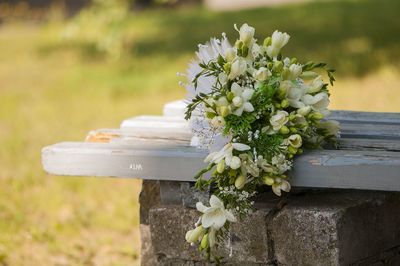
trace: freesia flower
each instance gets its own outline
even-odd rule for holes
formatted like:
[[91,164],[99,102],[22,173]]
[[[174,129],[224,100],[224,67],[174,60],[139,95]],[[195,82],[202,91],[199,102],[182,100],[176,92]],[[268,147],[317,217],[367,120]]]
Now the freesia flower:
[[231,48],[227,48],[225,52],[225,57],[228,62],[232,62],[236,57],[237,53],[236,55],[236,51],[232,46]]
[[[246,23],[242,25],[238,31],[239,31],[240,39],[241,40],[247,45],[249,46],[252,43],[255,32],[255,29],[247,24],[248,23]],[[235,26],[237,29],[236,25]]]
[[337,136],[340,128],[339,126],[339,122],[334,120],[327,120],[329,121],[321,122],[319,123],[318,127],[326,130],[328,135],[335,136]]
[[220,128],[224,126],[225,125],[225,121],[223,117],[221,116],[215,116],[215,117],[211,119],[211,125],[216,128]]
[[287,33],[283,33],[277,30],[272,34],[271,45],[266,48],[267,55],[273,58],[277,57],[280,51],[288,42],[290,38],[290,37]]
[[241,57],[236,57],[232,62],[230,70],[228,75],[228,79],[232,80],[239,76],[243,75],[246,71],[247,67],[247,64],[245,59]]
[[240,167],[241,163],[240,158],[232,154],[234,149],[240,151],[245,151],[250,149],[250,146],[240,143],[228,143],[219,151],[210,153],[205,159],[204,161],[213,163],[218,164],[221,160],[225,160],[226,165],[233,169],[237,169]]
[[233,83],[231,89],[231,90],[234,95],[234,97],[232,101],[233,105],[236,109],[233,113],[234,114],[238,116],[242,115],[243,111],[247,112],[251,112],[255,110],[254,109],[253,105],[248,101],[251,99],[255,89],[245,88],[242,87],[236,83]]
[[279,182],[273,184],[272,186],[272,190],[277,196],[281,196],[281,191],[289,192],[291,188],[291,186],[289,182],[285,180],[277,179],[275,180]]
[[288,118],[288,113],[285,111],[279,110],[275,115],[270,118],[270,123],[275,131],[279,130],[279,129],[287,123],[289,119]]
[[292,64],[291,66],[290,64],[289,71],[289,79],[293,80],[300,76],[302,72],[302,66],[299,64]]
[[300,135],[298,134],[294,134],[290,136],[289,135],[288,141],[291,146],[295,148],[300,148],[302,144],[302,139]]
[[257,81],[262,81],[266,80],[270,75],[271,77],[271,72],[267,68],[263,67],[259,68],[258,70],[254,71],[253,76]]
[[323,85],[324,84],[321,76],[316,77],[314,80],[313,80],[309,86],[308,91],[307,89],[307,93],[315,93],[320,91]]
[[309,94],[304,95],[301,100],[306,105],[310,105],[313,110],[317,111],[326,116],[330,113],[327,108],[329,104],[329,97],[327,93],[325,92],[321,92],[313,96]]
[[197,210],[203,213],[201,220],[203,228],[210,228],[218,230],[224,225],[227,220],[230,222],[236,222],[236,218],[230,210],[226,210],[222,201],[216,196],[212,194],[209,201],[210,207],[205,206],[203,203],[199,202],[196,205]]
[[301,97],[304,96],[305,92],[305,88],[303,85],[289,80],[286,80],[281,82],[280,89],[286,91],[286,97],[288,101],[290,106],[296,108],[300,108],[304,107],[304,103],[301,101]]

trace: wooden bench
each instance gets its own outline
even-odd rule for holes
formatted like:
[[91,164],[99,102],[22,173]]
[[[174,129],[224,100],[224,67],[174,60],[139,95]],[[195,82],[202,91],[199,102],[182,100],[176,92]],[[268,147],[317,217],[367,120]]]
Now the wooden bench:
[[[334,111],[331,118],[341,122],[341,136],[338,149],[326,149],[306,152],[295,160],[294,171],[290,173],[291,184],[296,188],[290,193],[279,199],[271,193],[262,194],[256,201],[256,212],[243,222],[234,224],[229,234],[230,240],[222,246],[220,251],[232,265],[400,265],[400,146],[400,114],[345,111]],[[198,217],[198,213],[193,208],[196,201],[208,199],[208,192],[200,193],[193,188],[193,175],[205,165],[203,161],[207,153],[190,145],[192,134],[183,116],[185,105],[181,100],[164,105],[164,116],[139,116],[124,120],[119,129],[101,129],[90,132],[84,142],[63,142],[42,148],[42,160],[44,169],[50,174],[73,176],[106,176],[144,179],[140,200],[141,208],[140,212],[142,245],[141,265],[207,265],[203,258],[184,241],[184,234]]]

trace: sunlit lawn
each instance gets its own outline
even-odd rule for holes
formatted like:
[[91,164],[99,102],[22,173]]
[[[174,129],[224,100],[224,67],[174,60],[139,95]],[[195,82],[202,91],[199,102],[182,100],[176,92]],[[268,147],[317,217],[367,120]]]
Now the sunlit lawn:
[[256,26],[259,39],[277,28],[290,32],[293,38],[286,50],[290,56],[296,55],[300,58],[326,61],[338,69],[337,84],[332,91],[332,108],[383,111],[399,111],[400,101],[399,61],[400,57],[400,23],[397,12],[400,8],[398,1],[333,1],[229,13],[215,13],[200,9],[152,11],[132,15],[126,24],[134,38],[130,54],[117,61],[110,61],[101,56],[88,53],[86,46],[60,44],[59,37],[63,24],[57,21],[49,24],[9,23],[0,26],[0,265],[137,265],[139,255],[138,214],[138,196],[141,181],[104,178],[55,177],[46,175],[41,169],[40,150],[43,146],[65,140],[82,140],[89,130],[104,127],[117,127],[122,119],[139,114],[160,114],[164,102],[183,97],[185,92],[177,85],[176,72],[184,70],[198,42],[205,42],[209,36],[219,35],[223,30],[233,37],[232,24],[246,21]]

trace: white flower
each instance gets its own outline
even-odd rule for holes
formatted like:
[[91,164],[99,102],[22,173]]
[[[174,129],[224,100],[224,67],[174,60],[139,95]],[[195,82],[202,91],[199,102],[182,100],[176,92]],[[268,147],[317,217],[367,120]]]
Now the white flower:
[[327,93],[325,92],[321,92],[313,96],[309,94],[304,95],[301,100],[305,105],[309,105],[314,110],[319,112],[324,115],[329,115],[330,112],[327,108],[329,104],[329,97]]
[[293,80],[300,76],[302,72],[302,66],[299,64],[292,64],[291,66],[290,64],[289,71],[289,79]]
[[280,85],[280,89],[286,91],[286,97],[291,107],[298,108],[304,107],[304,103],[302,101],[301,103],[301,98],[305,93],[305,87],[301,84],[300,84],[287,80],[283,81],[282,81]]
[[236,55],[236,51],[235,49],[231,47],[231,48],[226,49],[225,53],[225,57],[228,62],[232,62],[236,57],[237,53]]
[[257,81],[262,81],[266,80],[270,75],[271,77],[271,73],[270,70],[264,67],[259,68],[258,70],[254,71],[253,76]]
[[282,48],[287,44],[290,38],[290,37],[287,33],[283,33],[276,30],[272,35],[271,44],[271,45],[266,48],[267,55],[273,58],[277,56]]
[[302,139],[300,135],[298,134],[294,134],[290,136],[289,135],[288,141],[291,146],[295,148],[300,148],[302,144]]
[[216,128],[221,128],[225,125],[225,121],[223,117],[221,116],[215,116],[215,117],[211,119],[211,125]]
[[233,61],[231,65],[230,71],[228,75],[228,79],[231,80],[232,80],[239,76],[244,74],[245,73],[247,68],[247,64],[245,59],[240,57],[236,57]]
[[291,188],[290,183],[288,181],[284,180],[280,180],[278,183],[274,183],[272,186],[272,190],[277,196],[281,196],[281,191],[289,192]]
[[328,135],[335,136],[337,136],[340,128],[340,125],[338,121],[332,120],[327,120],[329,121],[321,122],[319,123],[318,127],[326,130]]
[[224,159],[227,166],[228,166],[232,169],[237,169],[240,167],[241,163],[240,158],[237,157],[232,154],[234,149],[240,151],[245,151],[250,149],[250,146],[240,143],[228,143],[219,151],[210,153],[205,159],[204,161],[213,163],[217,164],[222,160]]
[[203,203],[199,202],[196,205],[197,210],[203,213],[201,220],[203,228],[210,228],[218,230],[224,225],[227,220],[230,222],[237,222],[235,217],[230,210],[226,210],[222,201],[216,196],[212,195],[210,198],[210,207],[205,206]]
[[308,91],[307,89],[307,93],[315,93],[320,91],[323,85],[324,84],[321,76],[316,77],[314,80],[313,80],[309,86]]
[[300,108],[297,110],[297,113],[302,116],[306,116],[311,110],[311,107],[309,106],[305,106]]
[[254,90],[249,88],[243,88],[239,85],[237,83],[233,83],[231,89],[231,90],[234,95],[232,102],[236,110],[232,113],[238,116],[242,115],[243,111],[247,112],[251,112],[255,110],[253,106],[249,101],[251,98],[254,92]]
[[275,115],[271,117],[270,122],[273,128],[273,130],[277,131],[278,130],[288,122],[288,113],[285,111],[279,110]]
[[186,233],[185,238],[188,243],[194,243],[198,241],[200,241],[203,236],[205,232],[205,230],[203,226],[201,225],[194,229],[190,230]]
[[[247,45],[251,44],[255,33],[255,29],[247,24],[248,23],[246,23],[242,25],[239,30],[240,40],[241,40]],[[235,26],[236,28],[236,25]]]

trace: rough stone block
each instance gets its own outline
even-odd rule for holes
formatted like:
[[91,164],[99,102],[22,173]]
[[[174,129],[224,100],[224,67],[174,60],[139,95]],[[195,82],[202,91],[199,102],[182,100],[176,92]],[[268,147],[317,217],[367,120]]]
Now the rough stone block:
[[327,191],[315,193],[309,193],[302,196],[297,196],[290,198],[289,203],[273,218],[272,229],[272,236],[275,252],[275,257],[279,265],[347,265],[377,254],[400,244],[400,196],[392,193],[352,191]]
[[[163,206],[152,208],[150,212],[150,221],[152,242],[155,254],[158,258],[169,259],[180,259],[199,262],[204,261],[204,257],[200,255],[196,248],[189,245],[184,239],[185,233],[192,228],[199,217],[199,213],[195,209],[190,209],[180,206],[171,206]],[[237,265],[243,262],[245,265],[256,264],[265,264],[269,261],[268,252],[268,243],[266,219],[269,210],[258,210],[240,223],[233,224],[224,243],[221,244],[217,252],[223,256],[230,265]]]

